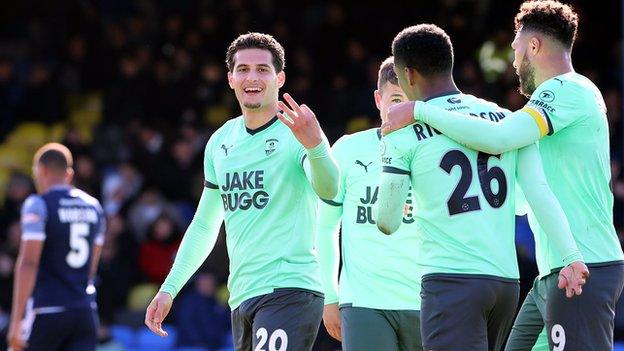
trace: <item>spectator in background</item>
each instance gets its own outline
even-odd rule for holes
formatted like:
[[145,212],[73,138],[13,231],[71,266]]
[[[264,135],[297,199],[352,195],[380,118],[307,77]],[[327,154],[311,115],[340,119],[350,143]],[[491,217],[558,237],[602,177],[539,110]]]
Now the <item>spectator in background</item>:
[[137,269],[138,245],[133,236],[127,229],[126,223],[124,219],[121,215],[118,214],[107,217],[107,227],[106,240],[103,247],[98,272],[98,278],[96,282],[97,292],[97,299],[101,318],[103,322],[107,324],[112,322],[117,311],[125,307],[128,293],[131,287],[138,281],[139,273]]
[[41,63],[36,63],[30,70],[24,94],[24,98],[18,110],[18,120],[23,121],[34,121],[43,122],[47,124],[52,124],[60,121],[64,118],[66,111],[65,112],[64,100],[51,68]]
[[12,222],[19,220],[21,207],[24,201],[34,190],[33,184],[28,177],[20,173],[13,173],[9,181],[7,194],[1,211],[0,212],[0,245],[7,238],[7,229]]
[[181,296],[175,311],[176,325],[179,331],[178,338],[178,346],[183,347],[203,347],[212,350],[216,350],[222,347],[226,346],[226,340],[230,330],[230,313],[228,308],[219,304],[215,297],[215,293],[217,288],[217,281],[214,275],[208,272],[201,272],[196,277],[192,288]]
[[164,214],[170,218],[174,218],[176,225],[180,223],[175,207],[165,199],[159,190],[155,188],[148,188],[143,192],[130,208],[128,214],[128,224],[137,242],[142,242],[148,233],[149,229],[160,216]]
[[132,199],[136,197],[143,183],[143,177],[131,163],[123,163],[104,176],[102,187],[102,194],[104,211],[108,215],[113,215],[119,213],[122,208]]
[[146,239],[140,244],[139,257],[139,266],[142,274],[146,276],[149,282],[159,285],[163,283],[171,267],[180,242],[181,232],[174,219],[165,213],[163,213],[155,220],[149,229]]

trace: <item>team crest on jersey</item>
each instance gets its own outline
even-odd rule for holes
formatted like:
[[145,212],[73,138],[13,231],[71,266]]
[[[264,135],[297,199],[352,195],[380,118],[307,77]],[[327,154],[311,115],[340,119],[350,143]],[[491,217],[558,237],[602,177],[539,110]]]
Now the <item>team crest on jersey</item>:
[[539,99],[545,102],[550,102],[554,101],[555,97],[555,94],[551,91],[549,90],[545,90],[541,92],[539,96]]
[[278,145],[279,141],[277,139],[271,138],[272,139],[267,139],[265,142],[265,154],[268,156],[272,154],[276,149]]

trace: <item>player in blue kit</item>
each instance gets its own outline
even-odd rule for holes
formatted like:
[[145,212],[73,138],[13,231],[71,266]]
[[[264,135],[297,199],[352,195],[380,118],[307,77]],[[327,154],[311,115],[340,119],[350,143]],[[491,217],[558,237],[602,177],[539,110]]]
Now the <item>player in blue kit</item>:
[[[15,269],[14,291],[10,327],[7,337],[8,345],[13,351],[30,350],[46,350],[83,351],[94,350],[96,346],[96,311],[92,305],[93,297],[88,290],[89,281],[95,276],[105,232],[105,220],[101,206],[97,200],[71,185],[73,174],[71,152],[64,146],[56,142],[45,145],[36,152],[33,163],[33,173],[38,194],[32,195],[25,200],[21,213],[22,239],[19,255]],[[32,307],[23,323],[27,304]]]

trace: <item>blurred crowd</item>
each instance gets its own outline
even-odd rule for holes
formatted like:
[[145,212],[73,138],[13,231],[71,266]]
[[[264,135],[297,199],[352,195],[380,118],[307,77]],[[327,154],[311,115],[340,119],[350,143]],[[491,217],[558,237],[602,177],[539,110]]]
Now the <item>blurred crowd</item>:
[[[32,153],[19,162],[2,162],[29,149],[19,144],[39,131],[42,136],[35,141],[59,140],[67,145],[75,155],[75,184],[101,200],[109,222],[97,286],[102,325],[141,322],[144,305],[165,278],[186,227],[192,217],[203,185],[202,159],[206,140],[224,121],[241,113],[228,84],[224,61],[226,47],[240,32],[257,31],[271,33],[286,47],[286,86],[282,89],[313,109],[332,142],[343,134],[379,125],[379,117],[372,95],[380,62],[390,54],[391,39],[405,26],[424,22],[437,23],[451,35],[455,51],[455,76],[461,91],[492,100],[512,110],[522,107],[526,100],[517,92],[517,78],[510,61],[514,17],[521,1],[462,0],[394,2],[348,6],[339,2],[212,0],[186,1],[144,0],[132,2],[113,0],[70,0],[59,2],[24,0],[10,5],[0,13],[0,157],[5,177],[0,176],[0,331],[5,327],[11,302],[12,272],[20,241],[19,210],[24,199],[34,191],[28,168]],[[590,7],[588,1],[571,1],[581,15],[579,36],[572,56],[576,70],[592,79],[604,94],[610,123],[615,220],[619,235],[624,239],[624,206],[622,70],[621,2],[611,1]],[[172,319],[180,328],[179,343],[218,349],[226,343],[229,315],[226,304],[227,257],[222,236],[194,282],[181,295]],[[535,274],[533,252],[528,245],[519,249],[525,287]],[[103,327],[102,340],[108,339]]]

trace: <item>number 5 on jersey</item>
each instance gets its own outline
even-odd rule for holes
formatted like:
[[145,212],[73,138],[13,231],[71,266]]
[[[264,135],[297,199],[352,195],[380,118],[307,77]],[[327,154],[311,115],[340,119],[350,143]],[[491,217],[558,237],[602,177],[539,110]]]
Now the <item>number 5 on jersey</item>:
[[70,250],[66,257],[66,263],[72,268],[77,269],[83,267],[88,261],[90,249],[87,238],[90,229],[88,223],[71,223],[70,226],[70,242],[69,240]]

